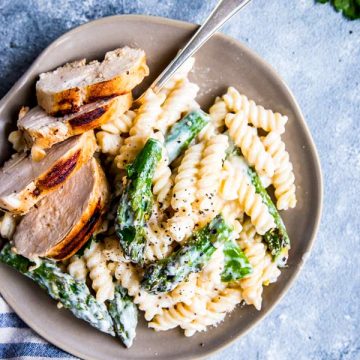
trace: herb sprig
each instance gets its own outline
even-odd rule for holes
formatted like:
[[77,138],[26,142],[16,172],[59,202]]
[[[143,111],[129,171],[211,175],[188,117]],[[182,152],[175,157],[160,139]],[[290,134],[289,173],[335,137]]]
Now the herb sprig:
[[359,19],[360,17],[360,0],[317,0],[315,1],[324,4],[330,2],[335,9],[336,11],[341,12],[346,17],[351,20]]

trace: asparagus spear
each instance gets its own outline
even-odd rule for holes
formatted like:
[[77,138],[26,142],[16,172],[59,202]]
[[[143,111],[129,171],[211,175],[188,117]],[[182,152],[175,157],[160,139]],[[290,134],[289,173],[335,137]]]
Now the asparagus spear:
[[225,256],[224,262],[225,266],[221,277],[223,282],[228,282],[238,280],[252,273],[253,269],[249,262],[248,258],[246,256],[237,244],[233,240],[228,240],[224,245],[224,258]]
[[178,157],[189,145],[192,141],[210,120],[209,116],[206,113],[199,109],[200,110],[194,110],[188,113],[179,121],[172,126],[169,132],[166,137],[165,142],[165,146],[169,157],[170,163]]
[[148,291],[154,294],[171,291],[191,273],[200,271],[207,263],[218,246],[228,240],[232,235],[232,230],[225,222],[221,215],[218,215],[207,225],[193,234],[187,243],[178,250],[174,252],[168,257],[151,264],[145,269],[145,273],[142,282],[142,287]]
[[136,335],[136,329],[138,318],[138,313],[136,305],[133,303],[132,299],[128,294],[126,290],[121,285],[116,285],[115,290],[114,299],[110,301],[108,306],[110,315],[112,317],[116,334],[122,341],[127,348],[131,347],[131,346]]
[[253,168],[249,167],[248,170],[248,174],[257,192],[262,198],[263,203],[268,207],[269,212],[272,216],[274,220],[276,227],[270,230],[264,235],[264,239],[267,244],[270,251],[274,259],[278,262],[279,266],[285,265],[287,258],[287,254],[290,247],[290,240],[286,230],[286,228],[279,213],[277,209],[263,185],[260,178],[256,172]]
[[61,303],[64,307],[68,309],[78,318],[84,320],[94,327],[103,332],[110,334],[114,336],[113,322],[104,304],[97,302],[95,298],[91,295],[89,290],[84,281],[77,281],[68,274],[62,272],[56,264],[49,260],[40,260],[37,264],[20,255],[15,254],[11,249],[10,242],[3,247],[0,253],[0,261],[14,268],[37,283],[41,287],[46,290],[51,297]]
[[161,159],[162,147],[159,141],[153,139],[149,139],[142,150],[131,165],[127,167],[127,184],[121,196],[115,221],[115,229],[121,245],[126,255],[135,263],[142,263],[145,244],[145,232],[144,228],[145,224],[152,212],[153,196],[151,189],[152,179],[157,163]]

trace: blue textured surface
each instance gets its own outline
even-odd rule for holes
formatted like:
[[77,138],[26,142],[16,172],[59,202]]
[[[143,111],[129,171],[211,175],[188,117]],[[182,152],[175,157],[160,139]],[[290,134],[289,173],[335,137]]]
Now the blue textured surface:
[[[222,352],[211,358],[230,360],[246,358],[251,359],[360,359],[360,300],[360,243],[359,239],[360,227],[360,188],[358,178],[360,174],[360,117],[360,21],[354,22],[347,21],[328,6],[314,4],[312,0],[279,1],[273,0],[255,0],[224,28],[224,32],[242,41],[257,52],[277,70],[295,94],[307,120],[320,154],[324,178],[324,211],[319,234],[312,253],[296,283],[274,311],[263,322],[244,337]],[[70,28],[92,19],[114,14],[127,13],[137,13],[157,15],[200,23],[216,1],[192,0],[135,0],[41,1],[0,0],[0,97],[4,94],[46,45]]]

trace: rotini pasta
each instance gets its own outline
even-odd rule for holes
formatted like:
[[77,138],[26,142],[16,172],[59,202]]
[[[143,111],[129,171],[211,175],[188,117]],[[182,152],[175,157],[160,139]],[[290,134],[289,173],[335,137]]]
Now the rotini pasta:
[[89,271],[89,276],[92,281],[92,287],[96,293],[96,298],[99,302],[103,302],[107,300],[112,299],[114,295],[114,286],[112,277],[108,268],[107,267],[106,259],[103,253],[103,248],[101,244],[93,241],[89,248],[85,249],[83,256],[86,262],[86,265]]
[[229,111],[237,113],[241,111],[244,112],[246,120],[257,128],[261,128],[267,132],[274,131],[282,134],[285,130],[285,125],[289,119],[287,117],[278,113],[274,113],[273,111],[264,109],[264,107],[256,104],[253,100],[249,100],[245,95],[241,95],[234,87],[229,87],[227,93],[223,97]]
[[97,143],[101,152],[105,154],[108,154],[114,156],[118,154],[119,154],[121,146],[123,143],[123,138],[117,134],[115,134],[105,131],[100,131],[96,133],[96,135]]
[[88,271],[85,260],[84,258],[77,255],[75,255],[70,258],[70,261],[67,267],[68,273],[72,276],[77,280],[80,281],[85,281],[88,273]]
[[274,220],[265,204],[263,203],[260,195],[256,193],[256,189],[250,181],[248,176],[244,169],[232,165],[230,161],[227,161],[225,165],[227,173],[224,177],[220,189],[220,196],[224,199],[229,200],[233,200],[237,199],[241,208],[250,218],[258,233],[262,235],[275,226]]
[[226,151],[228,147],[228,136],[220,134],[212,137],[206,142],[201,161],[199,165],[198,180],[197,184],[196,197],[198,202],[197,207],[199,208],[201,217],[205,223],[209,222],[216,214],[216,204],[220,181],[221,171],[226,154]]
[[180,119],[182,113],[189,110],[189,105],[193,103],[194,100],[199,89],[199,87],[185,78],[177,82],[168,94],[167,98],[162,106],[162,112],[155,126],[159,130],[163,133],[166,133],[167,129]]
[[12,215],[9,213],[4,213],[4,214],[0,219],[0,236],[5,239],[11,240],[16,228],[16,218]]
[[225,123],[225,118],[228,112],[226,104],[221,97],[217,97],[214,103],[209,110],[210,119],[211,119],[210,123],[205,126],[200,132],[198,136],[199,141],[206,140],[210,139],[211,137],[220,132],[220,130],[224,127]]
[[204,143],[200,143],[190,147],[186,152],[184,157],[178,170],[178,173],[176,177],[172,195],[171,204],[172,208],[177,212],[184,211],[182,212],[192,211],[192,204],[195,200],[196,186],[196,179],[198,175],[200,161],[204,147]]
[[120,149],[119,155],[114,159],[119,169],[124,169],[126,165],[132,162],[147,140],[153,133],[154,127],[161,113],[161,105],[164,101],[165,95],[161,94],[156,95],[152,90],[148,90],[144,97],[142,105],[138,109],[132,126],[129,131],[129,137],[126,138]]
[[185,324],[183,326],[185,336],[189,337],[194,335],[195,332],[206,331],[208,326],[215,326],[224,320],[226,314],[230,312],[240,303],[242,299],[241,294],[241,290],[238,288],[225,288],[207,302],[205,312],[201,313],[195,317],[192,321]]
[[264,280],[264,271],[267,275],[266,276],[268,279],[270,273],[267,269],[269,267],[269,263],[267,262],[269,254],[266,251],[266,247],[261,240],[261,236],[257,235],[255,229],[249,220],[246,220],[243,225],[243,229],[240,235],[239,244],[248,258],[251,265],[252,265],[253,271],[249,276],[239,281],[242,292],[242,296],[247,304],[254,305],[257,310],[261,309],[263,286],[263,282],[271,281],[269,279]]
[[119,135],[123,133],[128,133],[132,126],[133,125],[136,114],[133,110],[129,110],[117,117],[115,117],[111,118],[111,120],[100,126],[101,130],[105,131],[112,134]]
[[[153,178],[153,194],[156,196],[157,202],[161,208],[166,208],[169,206],[170,198],[170,192],[172,188],[173,184],[172,173],[169,167],[169,159],[167,151],[163,145],[162,153],[162,157],[155,170]],[[154,135],[164,144],[164,138],[161,132],[159,132]]]
[[272,158],[266,151],[260,139],[257,135],[247,123],[244,112],[241,111],[236,114],[227,114],[225,121],[227,127],[228,127],[230,136],[238,147],[239,146],[245,158],[246,158],[250,165],[255,166],[256,171],[267,176],[272,177],[274,173],[274,163]]
[[137,304],[140,310],[144,311],[145,318],[148,322],[156,315],[163,313],[163,308],[168,308],[172,306],[176,300],[171,297],[171,293],[169,294],[154,295],[147,292],[141,288],[140,284],[140,280],[139,273],[135,266],[130,263],[124,262],[118,262],[115,266],[115,278],[119,281],[122,286],[128,290],[129,295],[133,297],[134,304]]
[[164,309],[162,313],[155,316],[153,320],[149,323],[149,327],[153,328],[157,331],[164,331],[179,326],[185,330],[187,329],[188,325],[200,315],[205,314],[206,310],[206,305],[210,297],[218,291],[217,287],[221,287],[221,273],[223,269],[223,265],[224,261],[222,249],[218,249],[213,255],[208,265],[202,270],[197,279],[197,283],[194,295],[188,303],[182,302],[177,303],[168,309]]
[[266,137],[261,138],[267,152],[272,156],[275,164],[275,171],[272,180],[273,185],[275,189],[275,196],[277,199],[277,208],[280,210],[286,210],[290,208],[294,208],[296,205],[296,188],[294,183],[295,179],[293,171],[293,167],[290,161],[289,155],[285,148],[285,144],[281,140],[280,135],[274,132],[270,132]]

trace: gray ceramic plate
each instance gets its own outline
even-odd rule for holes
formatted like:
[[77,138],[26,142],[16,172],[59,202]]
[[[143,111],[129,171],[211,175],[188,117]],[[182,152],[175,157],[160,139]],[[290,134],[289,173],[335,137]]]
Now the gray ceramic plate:
[[[292,242],[289,265],[282,273],[277,283],[264,289],[263,309],[259,312],[251,306],[236,309],[221,326],[186,339],[178,330],[158,333],[147,329],[144,321],[140,324],[134,346],[126,351],[116,339],[102,334],[85,323],[76,319],[67,310],[58,310],[52,300],[34,284],[10,269],[1,266],[0,281],[1,294],[25,322],[48,341],[79,357],[87,359],[190,359],[207,355],[223,347],[242,335],[267,314],[285,293],[301,268],[314,240],[320,219],[322,199],[322,183],[319,162],[315,147],[301,112],[292,94],[276,73],[254,53],[233,39],[222,35],[215,35],[197,55],[193,80],[201,86],[200,103],[206,108],[216,96],[222,94],[229,85],[233,85],[262,105],[288,115],[289,120],[284,138],[295,169],[298,203],[296,209],[285,212],[284,217]],[[95,21],[79,27],[62,36],[45,50],[0,103],[0,145],[1,163],[9,156],[10,150],[6,138],[10,129],[14,126],[20,105],[34,103],[34,85],[39,73],[50,70],[68,61],[80,58],[102,58],[106,51],[125,45],[143,48],[147,54],[151,75],[146,81],[147,85],[176,53],[195,29],[195,25],[166,19],[143,16],[115,16]]]

